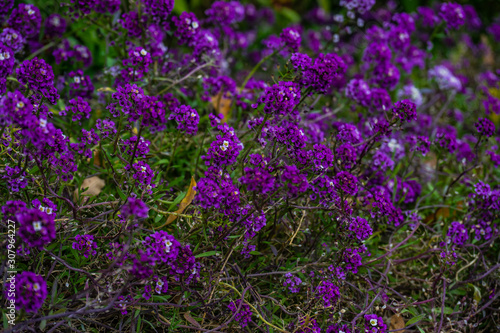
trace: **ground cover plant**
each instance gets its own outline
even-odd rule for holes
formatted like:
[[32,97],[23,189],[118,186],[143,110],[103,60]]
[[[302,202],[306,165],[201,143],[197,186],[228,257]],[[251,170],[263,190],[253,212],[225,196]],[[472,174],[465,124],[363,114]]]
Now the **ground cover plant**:
[[3,332],[325,332],[329,333],[442,332],[495,332],[500,330],[499,305],[500,137],[500,69],[498,65],[500,34],[500,8],[494,1],[477,12],[470,3],[356,0],[324,1],[259,1],[87,0],[22,2],[7,0],[0,2],[0,228],[2,291],[0,298]]

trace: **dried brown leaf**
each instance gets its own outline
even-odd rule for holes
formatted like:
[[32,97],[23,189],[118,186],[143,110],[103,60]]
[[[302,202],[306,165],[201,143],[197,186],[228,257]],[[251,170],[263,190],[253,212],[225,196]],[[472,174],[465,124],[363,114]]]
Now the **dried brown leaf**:
[[[401,315],[399,314],[395,314],[391,317],[390,324],[390,330],[394,330],[401,329],[405,327],[405,322]],[[403,333],[406,331],[404,330],[402,330],[400,331],[397,332]]]
[[[195,197],[196,191],[193,189],[197,184],[195,180],[192,176],[191,181],[186,195],[179,205],[179,209],[174,213],[181,214],[182,214],[185,209],[189,206]],[[167,220],[166,224],[164,225],[167,225],[171,223],[176,220],[177,216],[175,215],[170,215]]]
[[213,106],[218,113],[222,113],[225,117],[220,122],[225,123],[230,115],[231,108],[231,104],[232,100],[226,96],[222,96],[222,90],[220,93],[216,95],[211,97],[211,101]]
[[[87,188],[84,192],[80,193],[83,196],[94,196],[99,194],[102,190],[102,189],[105,185],[105,181],[97,176],[92,176],[94,177],[87,178],[84,180],[80,188],[80,192],[81,191],[86,188]],[[74,195],[74,196],[77,200],[78,197],[78,190],[75,190]]]
[[195,326],[201,328],[201,325],[192,317],[191,317],[189,312],[185,312],[183,315],[186,320]]

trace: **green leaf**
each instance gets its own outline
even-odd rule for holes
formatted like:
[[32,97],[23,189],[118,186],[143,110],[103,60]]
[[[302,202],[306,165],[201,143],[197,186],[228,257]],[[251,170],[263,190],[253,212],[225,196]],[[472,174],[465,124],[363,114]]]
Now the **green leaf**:
[[175,0],[174,5],[173,12],[178,15],[182,14],[182,12],[188,12],[189,10],[188,4],[187,4],[186,0]]
[[198,258],[211,256],[216,255],[218,253],[220,253],[220,251],[209,251],[207,252],[202,253],[194,256],[196,257],[194,258]]
[[288,19],[293,23],[297,23],[300,22],[301,18],[301,16],[295,11],[289,8],[285,7],[280,10],[280,13]]
[[251,251],[250,254],[253,255],[262,255],[262,253],[258,251]]
[[408,326],[417,322],[423,319],[424,317],[425,319],[425,315],[422,315],[421,313],[421,315],[414,317],[407,321],[406,326]]

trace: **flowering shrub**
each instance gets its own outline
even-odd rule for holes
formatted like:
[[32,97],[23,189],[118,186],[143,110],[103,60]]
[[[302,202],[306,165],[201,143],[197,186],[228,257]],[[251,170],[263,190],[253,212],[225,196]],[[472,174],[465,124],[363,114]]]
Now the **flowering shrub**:
[[[440,1],[405,12],[394,1],[356,0],[295,2],[302,17],[284,2],[208,1],[205,8],[182,0],[34,1],[31,5],[7,0],[0,2],[0,220],[2,255],[2,310],[4,331],[67,331],[272,332],[383,333],[391,331],[420,332],[492,332],[498,330],[500,300],[499,228],[500,220],[500,67],[500,20],[478,14],[473,6]],[[11,320],[7,305],[14,303],[17,316]]]

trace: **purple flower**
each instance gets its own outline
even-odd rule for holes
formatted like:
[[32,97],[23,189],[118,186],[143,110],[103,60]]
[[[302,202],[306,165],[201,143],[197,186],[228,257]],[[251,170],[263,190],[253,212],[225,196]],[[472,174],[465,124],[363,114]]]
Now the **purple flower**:
[[340,6],[344,7],[350,11],[356,10],[361,14],[362,14],[370,10],[375,4],[375,0],[341,0],[340,2]]
[[457,29],[465,23],[465,17],[466,19],[465,13],[463,7],[459,4],[450,2],[446,2],[441,4],[439,14],[440,17],[446,22],[447,26],[453,29]]
[[259,99],[258,102],[265,105],[263,111],[268,114],[285,115],[292,113],[299,102],[301,97],[299,86],[295,83],[291,82],[281,81],[279,83],[267,88]]
[[365,320],[365,327],[366,333],[383,333],[387,332],[387,326],[383,321],[382,317],[380,317],[374,314],[370,315],[366,315],[364,316]]
[[347,67],[342,58],[333,53],[325,54],[327,55],[321,53],[303,72],[302,83],[305,87],[310,87],[321,93],[326,93],[331,86],[332,83],[337,79],[343,76],[347,68]]
[[290,49],[294,52],[297,52],[300,47],[301,39],[300,33],[297,29],[292,27],[284,28],[280,35],[280,38],[284,45]]
[[7,284],[5,296],[9,300],[13,301],[17,310],[25,310],[26,312],[35,313],[41,308],[47,296],[47,287],[46,282],[43,277],[32,272],[24,271],[15,276],[15,291],[14,295],[9,295],[12,294],[6,291],[12,288]]
[[434,79],[438,84],[439,88],[443,90],[451,90],[460,91],[462,88],[462,84],[460,80],[446,67],[442,65],[437,65],[429,70],[428,74],[430,79]]
[[400,73],[398,68],[393,64],[389,62],[385,62],[377,65],[374,69],[373,74],[374,74],[373,81],[381,87],[386,89],[393,90],[398,83],[400,79]]
[[53,85],[54,75],[51,66],[47,64],[44,60],[34,57],[33,59],[24,61],[16,70],[19,82],[23,84],[28,85],[29,89],[35,90],[39,92],[54,105],[59,98],[59,96]]
[[191,44],[194,38],[200,29],[200,24],[194,13],[188,12],[184,12],[178,17],[174,16],[172,19],[177,29],[174,34],[178,38],[181,44],[188,43],[186,44]]
[[415,103],[416,107],[417,107],[421,106],[423,102],[423,98],[421,93],[419,89],[417,88],[412,84],[408,84],[404,86],[397,92],[397,98],[400,100],[404,99],[408,99]]
[[137,143],[137,148],[135,152],[135,156],[145,158],[147,154],[148,154],[150,150],[149,146],[151,142],[147,140],[145,140],[141,135],[141,137],[138,144],[137,142],[137,136],[133,136],[130,138],[125,140],[123,143],[124,148],[123,153],[132,156],[134,149]]
[[348,195],[354,196],[358,191],[357,183],[358,181],[356,177],[350,173],[346,171],[341,171],[336,174],[333,179],[333,184],[338,191],[342,191],[344,193]]
[[448,230],[447,235],[447,243],[453,243],[453,245],[461,246],[465,245],[465,244],[469,238],[469,236],[467,230],[463,224],[455,221],[456,222],[452,222]]
[[41,24],[41,15],[39,10],[36,6],[29,4],[23,4],[25,3],[17,5],[19,6],[13,10],[8,20],[8,26],[21,33],[25,37],[33,37],[39,33]]
[[490,25],[487,30],[492,36],[496,42],[499,42],[500,40],[500,23],[494,23]]
[[43,198],[41,202],[38,198],[32,201],[32,203],[33,207],[48,215],[55,214],[56,214],[57,210],[57,205],[47,198]]
[[83,252],[84,257],[87,258],[90,256],[94,256],[97,254],[96,247],[97,249],[97,244],[94,240],[94,236],[90,235],[77,235],[75,238],[75,242],[73,242],[72,247],[74,249],[78,251]]
[[177,259],[180,250],[181,244],[176,240],[174,236],[170,235],[166,232],[161,230],[151,234],[151,235],[146,237],[142,243],[146,254],[151,257],[156,261],[159,261],[165,263],[174,263]]
[[275,179],[273,175],[265,168],[258,166],[254,168],[245,167],[244,172],[244,176],[239,179],[240,182],[246,186],[247,191],[251,191],[260,194],[266,194],[272,192],[275,188]]
[[65,19],[61,16],[58,14],[52,14],[46,19],[45,24],[45,34],[53,38],[58,38],[62,37],[67,27],[67,23]]
[[0,23],[4,23],[5,18],[7,17],[11,9],[13,8],[14,4],[14,0],[7,0],[0,2]]
[[233,24],[242,21],[244,17],[245,12],[244,7],[239,1],[231,1],[227,2],[223,1],[215,1],[210,8],[205,11],[209,22],[218,23],[222,25]]
[[340,295],[340,288],[330,281],[326,280],[322,280],[316,289],[316,298],[320,298],[323,302],[323,306],[326,307],[334,306],[338,302]]
[[475,123],[475,126],[479,134],[489,137],[493,136],[495,133],[495,127],[494,123],[490,120],[486,118],[479,118],[478,122]]
[[328,327],[326,333],[350,333],[352,332],[349,327],[350,327],[349,325],[345,324],[344,325],[338,324],[333,324]]
[[167,120],[174,120],[178,123],[177,129],[180,131],[185,133],[189,135],[194,135],[198,132],[199,115],[195,109],[188,105],[181,105],[173,110],[173,111]]
[[21,211],[26,209],[26,203],[22,201],[18,200],[13,200],[15,201],[7,201],[6,203],[1,209],[3,215],[3,219],[4,221],[8,220],[12,220],[15,219],[15,214]]
[[174,7],[174,0],[146,0],[143,2],[144,6],[144,12],[152,16],[154,21],[158,22],[165,21],[172,11]]
[[33,208],[35,209],[24,209],[15,214],[15,218],[20,226],[18,232],[18,234],[22,241],[26,243],[30,247],[35,247],[41,250],[46,245],[53,241],[56,237],[54,218],[54,214],[49,215],[40,211],[41,210]]
[[5,28],[0,35],[0,42],[4,43],[7,46],[15,53],[21,51],[25,43],[26,42],[24,38],[20,33],[13,29],[9,28]]
[[309,185],[306,174],[300,172],[295,165],[285,165],[283,171],[281,175],[281,181],[286,187],[286,195],[292,198],[297,197],[298,194],[304,192],[308,189]]
[[[202,156],[202,158],[205,162],[206,165],[221,166],[231,165],[235,163],[240,151],[242,150],[243,146],[235,134],[233,129],[228,127],[225,123],[223,129],[224,127],[223,135],[217,135],[215,140],[211,143],[206,155]],[[218,126],[221,128],[222,124]]]
[[346,98],[347,97],[353,100],[363,106],[369,106],[371,102],[371,92],[370,88],[366,82],[361,79],[352,79],[347,85],[345,89]]
[[77,121],[81,123],[82,118],[89,119],[90,117],[91,110],[90,105],[86,101],[79,97],[75,98],[77,99],[71,99],[68,103],[69,105],[67,110],[71,112],[73,114],[72,119],[73,123]]
[[[236,313],[234,320],[240,324],[241,328],[243,328],[247,326],[251,319],[252,313],[252,312],[249,305],[241,301],[241,299],[237,299],[236,302],[231,301],[228,307],[232,313]],[[237,312],[235,312],[239,309],[237,308],[241,309]]]
[[126,203],[121,207],[120,211],[122,218],[126,219],[130,216],[133,216],[137,218],[147,218],[149,209],[145,203],[141,200],[136,198],[130,197],[129,197]]
[[283,286],[288,288],[291,293],[298,293],[300,290],[300,285],[302,284],[302,280],[298,277],[294,276],[290,273],[286,273],[284,276],[285,279],[283,283]]
[[394,116],[398,117],[402,122],[407,121],[405,122],[410,122],[417,119],[416,107],[415,103],[407,99],[403,100],[395,103],[392,109]]
[[89,67],[92,63],[92,55],[90,51],[86,46],[82,45],[75,45],[73,54],[75,58],[76,61],[81,61],[84,67]]
[[5,45],[1,43],[0,44],[0,77],[6,77],[11,74],[14,66],[14,55],[11,49]]
[[19,192],[20,189],[24,189],[28,184],[28,180],[26,178],[27,174],[19,167],[17,166],[13,167],[7,166],[5,168],[6,174],[2,175],[2,179],[7,179],[7,183],[10,191],[13,192]]
[[346,222],[348,225],[348,229],[359,241],[363,241],[367,239],[371,236],[373,232],[371,227],[366,219],[360,217],[356,217],[354,218],[348,222]]
[[115,13],[119,10],[120,6],[120,0],[97,0],[97,2],[95,5],[94,10],[99,13],[111,13],[111,14]]
[[75,97],[80,97],[86,99],[90,99],[94,91],[94,87],[88,75],[84,75],[83,70],[79,69],[79,70],[70,72],[69,75],[70,96]]
[[371,64],[377,65],[378,64],[387,62],[391,60],[392,56],[392,52],[389,47],[385,42],[373,42],[367,46],[364,52],[362,60],[366,63]]
[[432,8],[422,6],[417,8],[418,16],[422,22],[422,26],[427,27],[434,27],[439,20],[437,16],[435,14]]
[[376,110],[387,110],[391,105],[392,104],[390,95],[389,94],[386,89],[378,88],[374,88],[372,89],[371,90],[371,106],[370,104],[371,109]]
[[132,72],[130,73],[126,70],[125,70],[131,81],[136,81],[144,76],[144,74],[148,72],[149,67],[152,63],[152,61],[150,53],[141,47],[130,48],[128,55],[130,56],[128,58],[123,60],[123,66],[129,66]]

